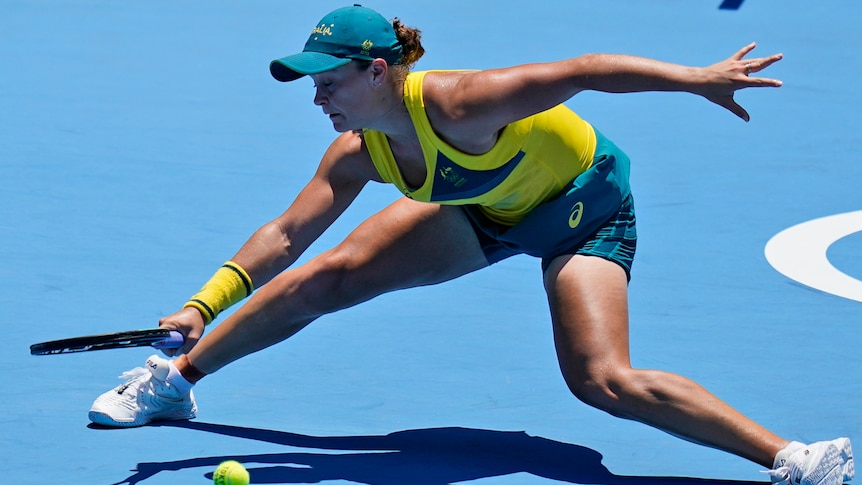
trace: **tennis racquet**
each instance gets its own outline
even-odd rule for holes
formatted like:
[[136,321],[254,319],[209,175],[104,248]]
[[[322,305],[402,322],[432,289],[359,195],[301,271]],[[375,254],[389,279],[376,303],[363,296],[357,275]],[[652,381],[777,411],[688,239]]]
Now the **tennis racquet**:
[[30,355],[48,355],[81,352],[110,349],[149,346],[156,348],[180,348],[185,340],[181,333],[165,329],[146,329],[77,337],[37,343],[30,346]]

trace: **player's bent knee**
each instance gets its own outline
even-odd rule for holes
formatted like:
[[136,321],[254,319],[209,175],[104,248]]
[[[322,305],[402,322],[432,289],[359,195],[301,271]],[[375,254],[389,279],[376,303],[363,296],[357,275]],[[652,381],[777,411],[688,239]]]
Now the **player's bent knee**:
[[356,252],[340,246],[320,254],[306,265],[307,273],[298,289],[301,297],[317,302],[321,314],[328,313],[352,306],[376,295],[374,289],[368,284],[367,280],[359,269],[361,265],[360,256]]
[[567,379],[567,383],[570,390],[575,397],[586,404],[615,416],[627,418],[631,415],[628,405],[631,401],[628,397],[633,394],[632,388],[635,384],[631,380],[630,372],[622,371],[595,373],[586,375],[579,379]]

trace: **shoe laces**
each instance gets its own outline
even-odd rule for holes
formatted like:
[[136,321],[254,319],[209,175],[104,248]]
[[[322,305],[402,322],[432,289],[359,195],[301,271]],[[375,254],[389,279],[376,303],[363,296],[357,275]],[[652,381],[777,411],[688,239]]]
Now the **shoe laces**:
[[117,378],[127,381],[131,381],[136,379],[139,377],[151,374],[150,371],[142,367],[138,367],[124,372]]
[[791,485],[790,476],[790,468],[787,466],[782,466],[770,470],[766,470],[761,473],[769,474],[772,484],[773,485]]
[[138,383],[142,384],[150,380],[152,376],[151,372],[147,368],[139,367],[124,372],[117,378],[124,380],[124,383],[116,389],[117,394],[124,394],[130,391],[133,392],[132,396],[136,395],[140,390],[140,386],[134,384]]
[[163,381],[156,377],[152,370],[145,367],[138,367],[124,372],[119,378],[127,380],[118,389],[120,395],[134,389],[134,395],[149,401],[165,399],[173,401],[174,400],[182,399],[177,390],[167,382]]

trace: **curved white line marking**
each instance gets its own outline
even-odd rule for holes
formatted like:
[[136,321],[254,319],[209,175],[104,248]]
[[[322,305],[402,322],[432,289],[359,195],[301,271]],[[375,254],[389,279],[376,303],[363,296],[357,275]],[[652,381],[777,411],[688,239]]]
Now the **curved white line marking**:
[[789,228],[779,233],[769,240],[764,250],[767,261],[779,272],[791,279],[818,290],[852,300],[862,302],[862,281],[849,276],[835,268],[827,259],[826,252],[833,243],[851,234],[862,231],[862,211],[855,211],[811,220]]

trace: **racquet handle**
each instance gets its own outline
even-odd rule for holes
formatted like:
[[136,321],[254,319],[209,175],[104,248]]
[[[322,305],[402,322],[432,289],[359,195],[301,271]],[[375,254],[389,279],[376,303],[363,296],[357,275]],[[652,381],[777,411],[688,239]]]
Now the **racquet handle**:
[[184,339],[183,335],[179,332],[175,331],[171,331],[169,337],[168,337],[161,341],[153,343],[152,347],[160,349],[165,348],[171,349],[180,347],[184,344]]

